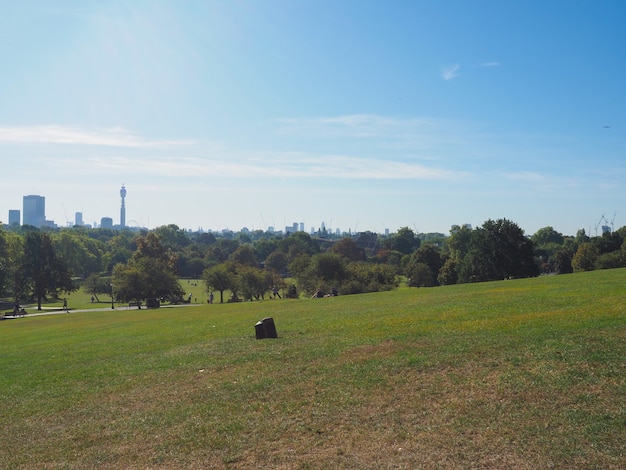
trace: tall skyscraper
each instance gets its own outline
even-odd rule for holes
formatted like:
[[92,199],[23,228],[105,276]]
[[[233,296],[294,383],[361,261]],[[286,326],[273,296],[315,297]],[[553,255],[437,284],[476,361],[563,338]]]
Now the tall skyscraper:
[[45,197],[34,195],[28,195],[23,197],[23,225],[30,225],[38,228],[43,226],[45,222]]
[[75,215],[75,226],[83,226],[84,224],[83,220],[83,216],[82,212],[76,212]]
[[123,184],[120,190],[121,201],[120,220],[120,225],[123,229],[126,225],[125,204],[126,190],[124,185]]

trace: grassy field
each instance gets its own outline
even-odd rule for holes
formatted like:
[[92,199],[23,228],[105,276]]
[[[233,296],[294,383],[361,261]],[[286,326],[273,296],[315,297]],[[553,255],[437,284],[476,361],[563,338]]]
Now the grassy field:
[[[287,469],[470,468],[626,468],[626,269],[569,275],[425,289],[402,289],[392,292],[321,299],[279,300],[209,306],[198,284],[198,305],[146,310],[107,309],[0,321],[0,468],[22,469],[151,468],[283,468]],[[279,339],[254,340],[254,324],[266,315],[275,318]],[[73,293],[69,307],[90,302]]]

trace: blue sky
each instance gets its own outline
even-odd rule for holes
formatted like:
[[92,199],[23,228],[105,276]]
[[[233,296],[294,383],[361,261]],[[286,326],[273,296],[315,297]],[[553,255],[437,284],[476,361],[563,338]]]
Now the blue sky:
[[3,1],[0,19],[0,152],[1,160],[0,220],[7,221],[9,209],[22,209],[22,197],[30,193],[46,196],[46,217],[63,226],[80,210],[88,224],[107,216],[119,224],[120,186],[126,184],[127,222],[151,228],[172,223],[187,229],[263,229],[303,222],[307,231],[324,223],[332,229],[381,232],[407,226],[419,232],[448,232],[452,224],[482,225],[488,219],[508,218],[530,234],[548,225],[569,236],[582,228],[593,235],[602,214],[618,228],[626,224],[626,27],[625,1],[370,1],[366,0],[230,1]]

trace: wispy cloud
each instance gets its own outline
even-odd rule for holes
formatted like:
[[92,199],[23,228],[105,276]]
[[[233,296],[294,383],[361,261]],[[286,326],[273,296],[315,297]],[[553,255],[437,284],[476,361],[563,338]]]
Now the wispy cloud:
[[160,147],[192,144],[192,141],[184,140],[155,140],[147,139],[127,131],[121,128],[95,129],[49,125],[50,126],[0,127],[0,143],[27,144],[57,144],[138,148]]
[[474,65],[474,67],[497,67],[501,66],[501,63],[496,61],[487,61],[489,62],[485,62],[479,63]]
[[372,114],[358,114],[332,117],[306,118],[283,118],[275,120],[279,125],[278,133],[284,134],[297,135],[301,137],[324,138],[356,138],[360,139],[373,138],[393,138],[425,132],[432,132],[441,122],[432,118],[413,118],[403,119]]
[[460,64],[454,64],[444,67],[442,70],[442,78],[447,81],[451,80],[459,76]]
[[219,178],[298,178],[366,180],[456,180],[466,177],[465,173],[414,163],[339,155],[306,154],[294,152],[274,152],[254,155],[224,155],[209,157],[153,157],[82,157],[70,162],[65,158],[49,158],[46,163],[52,167],[63,165],[70,171],[80,175],[95,173],[100,174],[126,174],[129,168],[141,168],[144,176],[171,178],[181,177],[190,179]]

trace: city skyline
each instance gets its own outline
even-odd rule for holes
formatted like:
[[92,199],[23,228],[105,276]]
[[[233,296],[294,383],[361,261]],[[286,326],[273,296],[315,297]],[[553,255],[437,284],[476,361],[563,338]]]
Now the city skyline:
[[[60,225],[53,220],[49,220],[45,214],[45,196],[37,195],[29,195],[23,196],[23,210],[9,209],[9,225],[32,225],[38,228],[45,226],[52,228],[70,228],[76,226],[84,226],[89,228],[138,229],[149,229],[146,227],[126,224],[126,211],[125,200],[127,192],[125,185],[121,186],[119,193],[121,198],[120,215],[120,224],[115,224],[113,218],[108,216],[101,217],[100,224],[96,221],[92,224],[84,222],[82,212],[74,212],[74,222],[66,220],[65,225]],[[262,228],[251,228],[244,226],[238,229],[226,228],[210,228],[206,230],[201,227],[195,230],[190,228],[178,227],[191,232],[250,232],[258,230],[270,233],[286,234],[298,232],[306,232],[311,234],[324,232],[336,236],[353,235],[361,232],[352,229],[344,230],[339,227],[327,227],[325,221],[321,221],[318,227],[312,226],[307,230],[304,222],[294,222],[290,225],[283,225],[284,229],[273,226],[266,226]],[[609,220],[603,213],[598,222],[587,229],[582,228],[588,236],[597,236],[607,232],[611,232],[615,230],[616,211]],[[421,232],[415,227],[405,225],[397,228],[415,228],[415,234],[440,233],[446,236],[447,232]],[[382,231],[363,230],[387,235],[397,232],[385,227]],[[463,226],[472,228],[472,223],[452,224],[450,230],[457,226]],[[565,237],[576,235],[564,233]],[[173,224],[179,226],[175,222],[171,222],[167,225]],[[527,233],[528,237],[533,233]]]
[[[112,217],[106,216],[100,217],[100,224],[95,220],[93,224],[85,223],[83,219],[83,211],[74,212],[74,222],[66,219],[65,224],[61,225],[54,220],[49,219],[45,213],[45,196],[37,195],[23,195],[23,207],[22,211],[15,209],[9,209],[9,225],[31,225],[39,228],[43,227],[56,228],[70,228],[76,226],[85,226],[91,228],[114,228],[118,229],[129,228],[148,228],[137,225],[130,226],[126,224],[126,211],[125,200],[127,192],[125,185],[122,185],[119,192],[121,200],[119,224],[115,224]],[[307,232],[304,222],[294,222],[290,225],[285,225],[284,230],[270,225],[260,230],[272,233],[282,233]],[[323,220],[318,228],[310,226],[309,233],[321,231],[339,235],[350,232],[343,231],[338,227],[327,227]],[[226,228],[216,230],[208,228],[207,232],[221,232],[231,230]],[[250,229],[245,226],[233,232],[246,231],[253,231],[258,229]],[[389,234],[389,228],[383,231]],[[178,225],[174,221],[170,224]]]
[[127,224],[152,228],[173,223],[188,230],[263,229],[304,222],[306,229],[322,224],[351,232],[395,230],[405,226],[421,233],[448,233],[451,225],[481,226],[485,221],[507,218],[531,235],[547,225],[568,236],[582,228],[592,236],[603,215],[619,227],[626,225],[626,65],[622,51],[626,36],[621,20],[626,14],[626,3],[615,0],[596,2],[511,2],[332,0],[207,2],[93,0],[28,1],[6,3],[0,20],[4,71],[0,77],[0,148],[3,182],[0,186],[0,218],[5,224],[9,209],[20,208],[23,194],[45,194],[47,217],[63,226],[78,211],[89,224],[106,216],[120,222],[119,185],[130,187],[125,208]]

